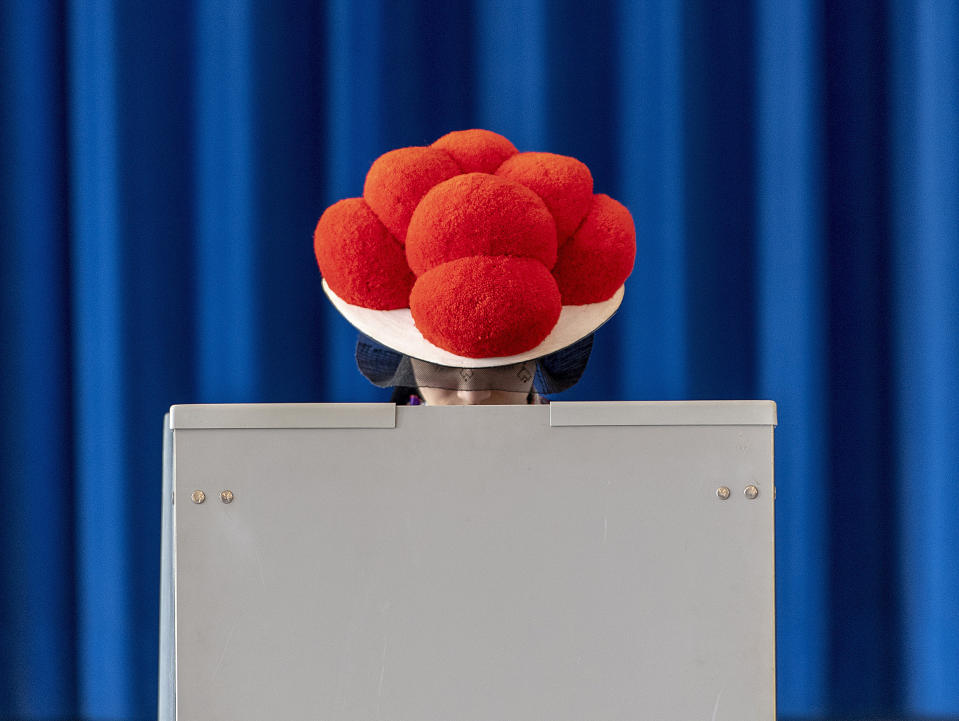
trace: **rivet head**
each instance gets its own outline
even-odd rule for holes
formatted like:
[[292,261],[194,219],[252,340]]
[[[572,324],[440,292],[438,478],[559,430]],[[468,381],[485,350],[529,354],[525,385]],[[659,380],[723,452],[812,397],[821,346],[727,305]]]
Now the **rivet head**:
[[726,486],[722,486],[717,489],[716,494],[721,500],[726,500],[730,497],[731,493],[730,489]]
[[226,504],[232,503],[234,499],[234,493],[230,490],[225,490],[220,493],[220,498],[223,503]]
[[191,495],[192,501],[196,504],[202,504],[206,500],[206,496],[203,490],[195,490]]
[[752,500],[757,498],[759,494],[759,489],[754,485],[748,485],[744,490],[744,494],[748,499]]

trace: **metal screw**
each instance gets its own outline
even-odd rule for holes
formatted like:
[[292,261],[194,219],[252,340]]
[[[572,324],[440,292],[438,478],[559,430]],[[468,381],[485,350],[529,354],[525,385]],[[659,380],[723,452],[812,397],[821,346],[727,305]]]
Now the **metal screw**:
[[196,504],[203,504],[206,498],[204,491],[200,490],[196,490],[191,494],[192,501]]
[[730,497],[731,493],[730,488],[723,486],[717,489],[716,493],[718,497],[722,500],[726,500]]
[[226,504],[232,503],[234,499],[234,493],[230,490],[225,490],[220,493],[220,498],[223,503]]
[[744,494],[748,499],[752,500],[757,498],[759,494],[759,489],[754,485],[748,485],[744,490]]

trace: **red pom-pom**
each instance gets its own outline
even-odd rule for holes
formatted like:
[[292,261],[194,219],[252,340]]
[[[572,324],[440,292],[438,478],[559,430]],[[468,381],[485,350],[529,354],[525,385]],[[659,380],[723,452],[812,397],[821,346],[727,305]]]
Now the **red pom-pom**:
[[410,309],[417,327],[428,341],[455,354],[473,358],[500,357],[518,354],[534,348],[543,341],[555,325],[561,312],[560,293],[553,278],[544,265],[535,259],[481,256],[460,259],[438,266],[418,278],[410,295]]
[[592,206],[582,226],[560,250],[557,262],[552,271],[561,292],[564,305],[580,305],[603,301],[610,298],[631,273],[636,251],[634,223],[629,211],[619,202],[604,194],[596,194]]
[[433,143],[432,147],[444,150],[454,158],[464,173],[477,172],[493,173],[505,160],[518,152],[514,145],[506,138],[491,131],[479,129],[449,132]]
[[314,233],[314,249],[321,272],[331,289],[348,303],[378,310],[388,310],[408,307],[409,294],[415,279],[406,262],[404,249],[383,225],[362,198],[349,198],[338,202],[328,208],[319,220]]
[[587,165],[572,157],[543,152],[526,152],[515,155],[504,162],[495,173],[500,176],[508,178],[529,187],[541,197],[555,218],[559,243],[561,247],[580,225],[590,208],[593,192],[593,180]]
[[373,163],[366,177],[363,194],[366,201],[385,226],[401,243],[405,242],[409,220],[418,203],[428,190],[437,184],[461,173],[460,169],[456,162],[444,151],[428,147],[409,147],[392,150],[382,155]]
[[505,255],[535,258],[549,269],[555,264],[557,251],[555,223],[546,206],[536,194],[524,186],[504,178],[482,173],[473,173],[454,177],[432,188],[422,199],[411,218],[406,243],[407,259],[415,274],[420,275],[441,264],[459,258],[481,255]]

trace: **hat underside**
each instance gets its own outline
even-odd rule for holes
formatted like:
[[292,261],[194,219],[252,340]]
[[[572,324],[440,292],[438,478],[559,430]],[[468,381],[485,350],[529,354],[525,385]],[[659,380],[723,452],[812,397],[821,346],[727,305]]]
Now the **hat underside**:
[[457,355],[438,347],[425,339],[415,325],[409,308],[390,310],[377,310],[350,304],[334,293],[324,279],[321,283],[327,296],[339,312],[358,330],[385,346],[405,355],[444,366],[467,368],[485,368],[512,364],[538,358],[565,348],[593,332],[607,321],[620,306],[624,293],[623,285],[608,300],[592,304],[563,306],[558,321],[547,337],[535,347],[523,353],[505,357],[474,358]]

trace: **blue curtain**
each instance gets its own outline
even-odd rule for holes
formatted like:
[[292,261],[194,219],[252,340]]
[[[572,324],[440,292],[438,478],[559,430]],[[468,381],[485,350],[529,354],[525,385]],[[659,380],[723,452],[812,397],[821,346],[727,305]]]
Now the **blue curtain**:
[[370,161],[392,147],[427,143],[451,129],[487,126],[521,147],[575,155],[591,166],[598,189],[624,201],[637,220],[638,257],[623,309],[599,335],[587,376],[566,399],[772,398],[778,402],[777,481],[778,699],[782,716],[959,716],[959,95],[959,4],[953,0],[630,1],[522,0],[503,2],[197,0],[192,3],[130,3],[117,0],[5,0],[0,6],[0,415],[6,424],[0,442],[0,719],[149,719],[156,713],[161,417],[168,405],[188,402],[385,400],[354,369],[351,352],[354,334],[323,299],[312,254],[311,229],[328,203],[359,194]]

